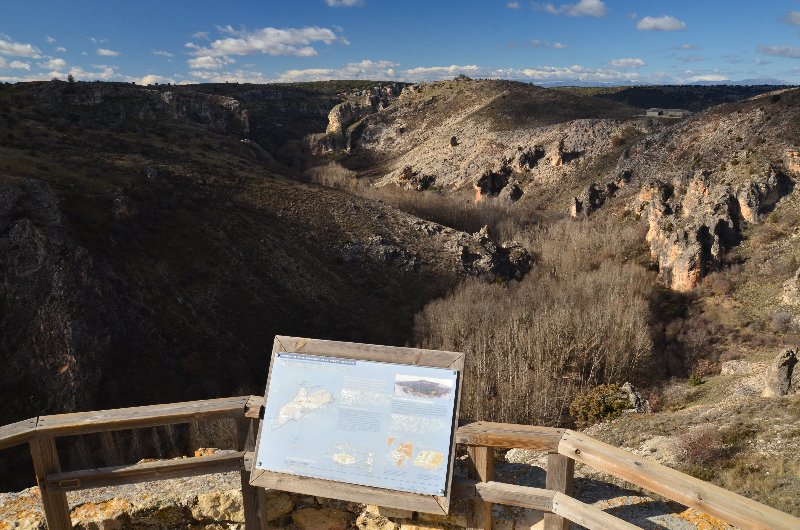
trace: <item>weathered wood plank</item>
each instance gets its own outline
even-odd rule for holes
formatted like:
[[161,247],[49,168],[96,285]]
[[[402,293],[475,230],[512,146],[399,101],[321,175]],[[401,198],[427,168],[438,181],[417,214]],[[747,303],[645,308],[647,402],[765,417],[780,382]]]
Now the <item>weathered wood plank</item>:
[[378,488],[291,475],[276,473],[255,468],[251,478],[250,484],[263,488],[272,489],[358,503],[367,503],[389,508],[446,515],[436,497],[405,492],[399,492]]
[[479,421],[459,427],[456,433],[456,442],[461,444],[505,448],[521,448],[547,452],[556,452],[564,430],[555,428],[496,423]]
[[552,501],[556,492],[549,490],[492,481],[488,482],[482,482],[472,479],[459,478],[453,481],[453,498],[470,501],[479,499],[489,503],[532,509],[547,512],[552,511]]
[[258,396],[250,395],[245,406],[245,417],[255,419],[262,419],[263,409],[265,402],[265,398],[262,396]]
[[[259,506],[258,488],[254,487],[249,484],[250,471],[252,468],[252,456],[250,461],[245,460],[245,464],[240,474],[243,504],[243,509],[245,521],[245,530],[259,530],[266,525],[266,514],[263,512],[264,506]],[[251,456],[255,446],[255,437],[257,430],[257,420],[245,417],[236,419],[237,427],[237,448],[240,450],[250,452]]]
[[576,523],[591,530],[606,530],[610,529],[619,530],[640,530],[639,527],[618,518],[593,506],[585,504],[571,497],[561,493],[555,492],[553,500],[553,512],[565,519]]
[[[573,488],[574,466],[574,460],[557,453],[550,453],[548,457],[546,475],[546,488],[553,491],[571,495]],[[570,521],[556,514],[545,514],[544,521],[544,526],[545,530],[568,530]]]
[[243,470],[244,466],[245,451],[233,453],[127,465],[68,472],[48,473],[45,480],[47,492],[59,492],[97,488],[118,485],[171,479]]
[[714,485],[689,476],[650,460],[646,459],[596,440],[577,432],[566,431],[558,449],[559,453],[597,469],[642,487],[685,505],[714,516],[743,529],[786,530],[800,528],[800,519]]
[[358,360],[368,360],[392,363],[445,368],[463,369],[464,363],[464,353],[400,347],[374,345],[303,338],[280,336],[276,335],[273,352],[301,353],[348,358]]
[[[471,464],[469,472],[470,476],[484,483],[492,481],[494,477],[494,448],[477,446],[469,446],[467,449]],[[472,500],[467,516],[467,530],[491,530],[492,526],[492,503],[484,501],[483,499]],[[480,491],[480,484],[475,487]]]
[[0,450],[27,442],[34,437],[38,418],[32,418],[3,426],[0,426]]
[[234,397],[187,402],[85,412],[72,413],[39,417],[37,432],[59,436],[82,434],[115,430],[138,428],[231,417],[243,417],[249,396]]
[[38,436],[30,440],[30,448],[37,481],[40,490],[42,503],[47,524],[49,530],[71,530],[72,527],[68,502],[64,492],[52,491],[47,487],[46,479],[49,474],[60,472],[60,464],[54,438],[47,436]]

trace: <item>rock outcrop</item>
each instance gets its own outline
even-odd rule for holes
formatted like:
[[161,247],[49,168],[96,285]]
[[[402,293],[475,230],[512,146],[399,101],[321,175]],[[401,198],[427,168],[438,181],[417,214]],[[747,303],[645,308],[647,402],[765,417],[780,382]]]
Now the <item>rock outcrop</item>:
[[742,240],[741,231],[745,223],[758,223],[791,188],[791,182],[777,168],[771,168],[767,174],[755,177],[742,184],[734,192],[729,185],[714,183],[712,171],[698,171],[689,179],[670,182],[653,181],[643,187],[638,197],[638,210],[648,224],[647,240],[650,245],[652,258],[658,262],[660,273],[672,288],[679,291],[687,291],[695,287],[704,276],[718,268],[725,252]]
[[763,397],[778,397],[788,395],[792,390],[792,378],[794,367],[798,361],[796,349],[787,349],[781,353],[772,361],[767,369],[765,376],[765,387],[762,394]]

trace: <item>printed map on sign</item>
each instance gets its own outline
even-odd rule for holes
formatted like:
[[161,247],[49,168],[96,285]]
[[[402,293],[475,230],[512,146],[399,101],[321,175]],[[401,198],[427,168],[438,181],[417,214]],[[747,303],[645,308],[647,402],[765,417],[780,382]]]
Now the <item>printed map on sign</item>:
[[423,494],[442,495],[446,486],[458,373],[453,370],[290,353],[276,353],[266,400],[264,420],[255,468],[278,472]]

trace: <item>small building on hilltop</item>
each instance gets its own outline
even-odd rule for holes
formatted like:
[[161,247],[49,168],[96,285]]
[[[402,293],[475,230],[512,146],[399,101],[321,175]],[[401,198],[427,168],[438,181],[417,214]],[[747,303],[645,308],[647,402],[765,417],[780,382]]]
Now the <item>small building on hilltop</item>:
[[690,111],[682,109],[669,109],[655,108],[651,108],[646,111],[646,117],[674,118],[683,118],[688,116],[692,114]]

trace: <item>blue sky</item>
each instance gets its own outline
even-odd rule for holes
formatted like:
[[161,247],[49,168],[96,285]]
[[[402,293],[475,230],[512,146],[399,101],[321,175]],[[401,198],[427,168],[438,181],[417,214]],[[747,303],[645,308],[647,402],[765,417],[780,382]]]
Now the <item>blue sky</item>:
[[773,78],[800,85],[800,0],[669,0],[471,1],[301,0],[236,2],[140,0],[136,2],[83,0],[63,1],[46,0],[16,1],[0,0],[0,81],[64,78],[71,73],[76,79],[179,83],[221,81],[260,82],[355,78],[419,81],[449,78],[462,73],[474,77],[506,78],[538,83],[684,83]]

